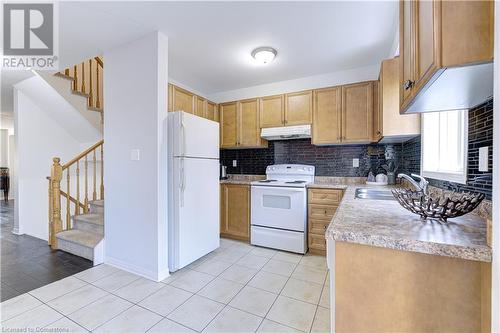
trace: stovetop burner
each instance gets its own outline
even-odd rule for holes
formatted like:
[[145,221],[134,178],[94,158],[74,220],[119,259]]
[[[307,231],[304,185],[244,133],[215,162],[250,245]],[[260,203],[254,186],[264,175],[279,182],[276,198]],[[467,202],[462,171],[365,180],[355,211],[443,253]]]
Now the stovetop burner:
[[269,179],[265,179],[267,180],[259,180],[260,183],[266,183],[275,182],[278,180]]
[[297,180],[293,181],[287,181],[284,183],[289,184],[299,184],[306,183],[306,181],[300,180]]

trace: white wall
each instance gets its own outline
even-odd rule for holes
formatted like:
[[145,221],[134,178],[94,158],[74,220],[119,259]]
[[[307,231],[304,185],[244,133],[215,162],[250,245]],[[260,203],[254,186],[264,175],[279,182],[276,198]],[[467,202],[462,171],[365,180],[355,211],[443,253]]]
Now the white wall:
[[304,90],[320,88],[377,79],[379,74],[380,65],[376,65],[331,73],[324,74],[307,77],[291,80],[275,82],[246,88],[217,93],[207,96],[208,100],[218,103],[270,95],[279,94]]
[[19,233],[23,233],[46,240],[48,236],[48,221],[47,217],[48,209],[48,182],[46,177],[50,175],[50,169],[53,157],[59,156],[63,162],[78,154],[80,146],[78,141],[57,122],[52,119],[45,110],[41,109],[38,105],[21,91],[15,88],[14,93],[14,99],[16,123],[15,131],[17,140],[17,172],[15,176],[18,188],[15,207],[17,219],[19,223]]
[[493,147],[494,151],[493,164],[493,221],[492,268],[492,332],[500,332],[500,60],[500,3],[495,3],[495,25],[494,76],[494,132]]
[[[106,120],[104,125],[106,206],[105,213],[105,262],[154,280],[160,280],[168,276],[167,237],[167,219],[166,116],[168,73],[168,45],[167,37],[157,31],[139,39],[104,52],[106,63],[106,73],[104,83],[104,99],[106,103]],[[131,152],[134,148],[140,150],[140,160],[131,160]]]
[[12,110],[8,111],[1,110],[0,115],[0,129],[8,129],[10,135],[14,134],[14,114]]

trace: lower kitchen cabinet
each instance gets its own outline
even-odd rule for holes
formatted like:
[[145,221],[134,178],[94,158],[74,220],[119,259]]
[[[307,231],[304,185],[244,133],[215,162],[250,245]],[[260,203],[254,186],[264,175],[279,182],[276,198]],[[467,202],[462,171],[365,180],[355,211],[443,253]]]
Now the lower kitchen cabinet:
[[343,196],[343,189],[320,189],[312,188],[308,190],[308,245],[310,253],[325,255],[326,251],[326,247],[325,232],[333,217]]
[[221,203],[220,226],[220,234],[225,237],[248,241],[250,238],[250,185],[229,184],[221,184]]

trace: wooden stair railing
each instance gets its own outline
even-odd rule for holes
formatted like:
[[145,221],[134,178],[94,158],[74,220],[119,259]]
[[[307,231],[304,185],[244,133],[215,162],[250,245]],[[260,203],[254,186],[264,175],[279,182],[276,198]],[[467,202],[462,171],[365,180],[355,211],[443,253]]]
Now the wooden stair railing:
[[[57,248],[57,241],[55,235],[62,231],[71,229],[71,215],[78,215],[89,212],[89,200],[104,200],[103,162],[103,139],[82,152],[62,166],[59,157],[54,157],[50,177],[47,177],[49,183],[48,187],[49,207],[48,220],[49,218],[49,244],[53,249]],[[84,173],[83,180],[83,193],[80,184],[80,168],[82,165]],[[91,167],[91,176],[89,179],[89,163]],[[60,183],[65,183],[64,192]],[[73,188],[71,185],[72,178],[75,183]],[[100,156],[100,166],[97,162]],[[64,217],[61,215],[64,207]],[[98,168],[100,175],[97,174]]]
[[87,105],[88,109],[103,113],[103,62],[102,57],[98,56],[87,60],[81,63],[65,69],[65,70],[56,74],[72,80],[72,89],[74,93],[81,95],[87,98]]

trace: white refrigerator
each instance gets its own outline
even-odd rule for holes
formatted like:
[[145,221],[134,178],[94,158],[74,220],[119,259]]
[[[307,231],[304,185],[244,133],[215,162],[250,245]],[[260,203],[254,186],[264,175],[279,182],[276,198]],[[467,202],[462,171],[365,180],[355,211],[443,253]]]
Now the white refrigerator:
[[168,113],[168,200],[169,266],[169,270],[172,272],[182,268],[219,247],[220,241],[219,230],[220,226],[219,217],[220,213],[219,154],[219,123],[180,111]]

